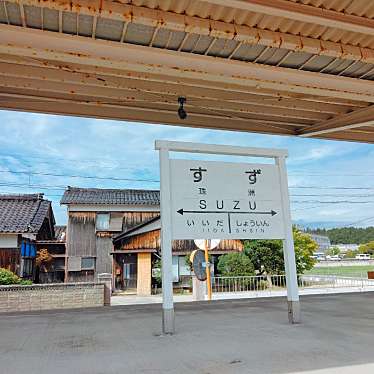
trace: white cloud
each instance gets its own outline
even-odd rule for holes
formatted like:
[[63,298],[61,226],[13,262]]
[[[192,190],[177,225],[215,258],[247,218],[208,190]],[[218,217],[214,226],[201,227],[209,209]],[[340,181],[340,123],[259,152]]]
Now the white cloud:
[[[289,150],[288,168],[289,172],[289,185],[294,186],[361,186],[374,187],[374,170],[372,166],[374,147],[370,145],[294,138],[202,129],[194,129],[171,126],[121,122],[12,112],[2,111],[0,115],[1,132],[0,145],[0,169],[18,171],[29,170],[41,173],[146,179],[158,179],[158,155],[154,148],[154,140],[163,139],[259,147],[285,148]],[[54,203],[54,209],[59,222],[63,223],[66,219],[65,207],[59,207],[59,197],[63,191],[57,186],[73,185],[85,187],[122,188],[158,188],[158,183],[85,179],[36,175],[30,177],[26,174],[0,173],[0,192],[38,192],[42,190]],[[292,203],[293,218],[311,221],[340,220],[350,222],[364,218],[373,205],[346,204],[336,205],[328,205],[305,203]],[[327,197],[323,195],[330,193],[341,194],[345,191],[316,189],[290,189],[292,195],[318,195],[313,197],[309,196],[291,196],[291,200],[304,201],[313,200],[324,201],[339,198],[333,196]],[[50,186],[45,190],[28,188],[29,179],[32,184]],[[369,174],[373,176],[359,177],[345,177],[344,174],[354,173]],[[17,183],[23,185],[23,189],[4,185],[8,183]]]

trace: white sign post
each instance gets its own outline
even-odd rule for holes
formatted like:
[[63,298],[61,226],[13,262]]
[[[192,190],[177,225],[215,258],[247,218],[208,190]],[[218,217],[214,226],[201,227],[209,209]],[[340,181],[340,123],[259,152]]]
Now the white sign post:
[[[287,151],[283,150],[252,148],[163,141],[156,141],[156,148],[160,151],[161,197],[161,233],[163,300],[163,333],[174,333],[174,320],[172,286],[172,263],[171,240],[178,239],[282,239],[284,244],[284,253],[290,323],[299,323],[299,300],[296,269],[285,162]],[[276,162],[272,164],[259,164],[176,159],[169,159],[169,151],[182,152],[271,158]]]

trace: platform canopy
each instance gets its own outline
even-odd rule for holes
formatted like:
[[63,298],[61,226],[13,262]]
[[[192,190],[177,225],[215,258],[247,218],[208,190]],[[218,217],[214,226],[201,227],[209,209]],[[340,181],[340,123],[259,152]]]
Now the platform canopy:
[[[38,112],[232,130],[346,140],[374,143],[374,2],[366,0],[120,0],[71,1],[56,0],[0,0],[0,108]],[[177,114],[179,96],[186,97],[187,118],[181,121]]]

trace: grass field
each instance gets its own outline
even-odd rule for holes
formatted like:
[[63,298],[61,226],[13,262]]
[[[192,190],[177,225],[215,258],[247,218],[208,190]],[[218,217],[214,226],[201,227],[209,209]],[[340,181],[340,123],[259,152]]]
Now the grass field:
[[341,266],[337,264],[337,266],[327,267],[315,267],[311,270],[305,273],[307,275],[336,275],[345,276],[358,277],[362,277],[367,278],[367,271],[374,271],[374,266],[367,265],[359,266]]

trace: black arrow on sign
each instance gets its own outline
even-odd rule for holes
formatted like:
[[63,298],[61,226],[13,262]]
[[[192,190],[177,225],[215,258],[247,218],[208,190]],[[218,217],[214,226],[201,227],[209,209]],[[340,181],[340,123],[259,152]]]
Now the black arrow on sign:
[[246,214],[265,215],[269,215],[273,216],[277,214],[278,213],[273,210],[265,212],[259,212],[255,211],[251,212],[235,211],[221,211],[223,210],[215,211],[208,211],[188,210],[184,210],[183,208],[181,209],[180,209],[176,212],[182,215],[185,213],[215,213],[242,214]]

